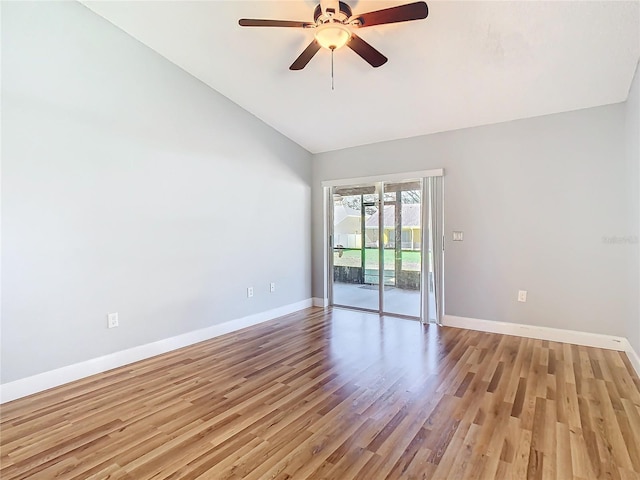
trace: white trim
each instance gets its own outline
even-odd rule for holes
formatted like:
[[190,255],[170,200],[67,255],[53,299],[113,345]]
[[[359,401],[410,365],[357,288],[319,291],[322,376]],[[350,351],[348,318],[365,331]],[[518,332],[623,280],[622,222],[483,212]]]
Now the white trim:
[[313,299],[307,299],[302,301],[215,325],[158,341],[135,347],[35,375],[0,385],[0,404],[86,377],[165,353],[228,333],[273,319],[313,306]]
[[419,179],[427,177],[440,176],[444,176],[444,169],[433,169],[428,170],[400,173],[385,174],[373,176],[361,177],[343,179],[328,180],[320,182],[323,187],[346,186],[380,182],[396,182],[414,179]]
[[625,351],[628,357],[638,376],[640,377],[640,355],[634,350],[629,341],[626,339],[626,346]]
[[316,307],[327,307],[329,306],[329,302],[328,298],[321,298],[315,297],[311,300],[313,301],[313,306]]
[[443,325],[446,326],[509,335],[561,342],[620,351],[627,351],[631,348],[627,338],[593,333],[513,323],[484,320],[457,316],[445,315],[443,319]]
[[323,256],[323,287],[322,296],[327,298],[327,305],[332,302],[333,296],[333,283],[330,278],[333,274],[333,242],[332,237],[333,233],[333,222],[334,212],[331,188],[322,187],[323,197],[323,246],[322,250]]

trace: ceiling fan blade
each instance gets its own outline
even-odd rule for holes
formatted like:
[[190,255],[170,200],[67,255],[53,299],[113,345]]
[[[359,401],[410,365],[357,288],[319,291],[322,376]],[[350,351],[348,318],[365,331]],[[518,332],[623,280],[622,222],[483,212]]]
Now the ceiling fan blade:
[[388,61],[388,59],[368,43],[353,33],[346,45],[366,61],[373,67],[379,67]]
[[279,20],[257,19],[239,19],[239,26],[252,27],[283,27],[306,28],[315,26],[315,24],[307,22],[295,21]]
[[319,43],[314,39],[305,49],[294,62],[289,68],[292,70],[300,70],[304,68],[321,47]]
[[422,19],[428,17],[428,8],[425,2],[422,1],[366,13],[359,15],[352,19],[360,22],[360,27],[367,27],[375,25],[394,23]]

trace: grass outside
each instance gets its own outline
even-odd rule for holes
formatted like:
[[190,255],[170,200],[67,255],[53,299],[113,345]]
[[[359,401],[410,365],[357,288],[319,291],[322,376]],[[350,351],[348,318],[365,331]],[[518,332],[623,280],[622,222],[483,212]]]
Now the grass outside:
[[[361,267],[361,249],[352,249],[354,250],[345,249],[341,258],[338,252],[334,250],[334,266],[340,266]],[[421,255],[419,251],[408,251],[402,251],[402,270],[407,271],[420,271]],[[365,269],[378,269],[379,257],[379,250],[375,248],[365,248]],[[385,270],[393,270],[395,267],[395,249],[384,249],[384,260]]]

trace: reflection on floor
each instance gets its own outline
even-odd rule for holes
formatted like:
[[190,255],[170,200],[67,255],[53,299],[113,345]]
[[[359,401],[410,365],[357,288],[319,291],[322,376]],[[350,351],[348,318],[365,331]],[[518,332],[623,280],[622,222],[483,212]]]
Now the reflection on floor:
[[[334,282],[333,289],[333,303],[337,305],[378,310],[378,285],[363,285]],[[384,312],[420,317],[420,292],[415,290],[405,290],[398,288],[385,286],[384,293]],[[435,311],[433,295],[429,295],[430,307],[429,312]]]

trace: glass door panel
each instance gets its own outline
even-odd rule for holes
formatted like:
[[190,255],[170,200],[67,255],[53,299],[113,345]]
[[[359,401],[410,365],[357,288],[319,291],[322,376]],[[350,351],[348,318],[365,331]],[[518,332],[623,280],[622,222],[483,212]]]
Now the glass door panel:
[[378,311],[380,307],[379,296],[379,258],[377,229],[371,228],[371,224],[378,218],[379,198],[375,185],[361,185],[363,186],[333,187],[333,226],[332,245],[333,255],[332,262],[333,278],[332,293],[334,305]]
[[384,254],[383,259],[383,273],[384,283],[382,309],[384,313],[404,315],[420,318],[421,314],[421,284],[422,256],[421,252],[422,238],[422,182],[419,180],[399,183],[384,183],[384,190],[383,224],[382,237]]

